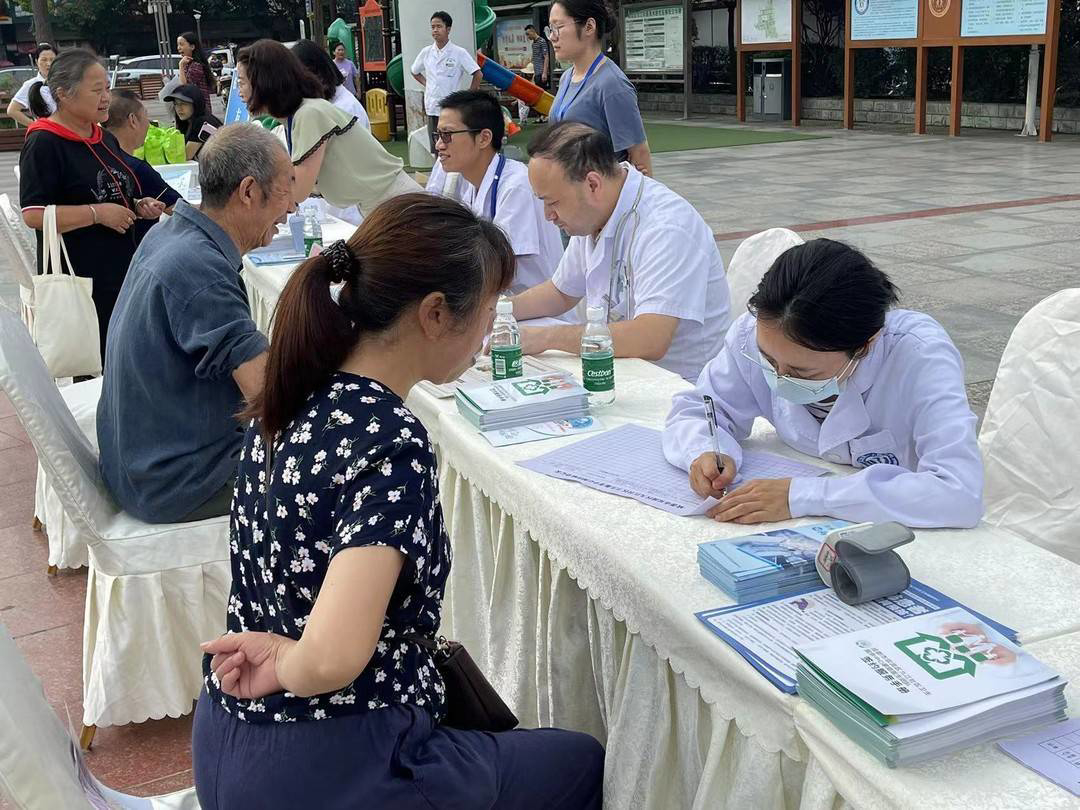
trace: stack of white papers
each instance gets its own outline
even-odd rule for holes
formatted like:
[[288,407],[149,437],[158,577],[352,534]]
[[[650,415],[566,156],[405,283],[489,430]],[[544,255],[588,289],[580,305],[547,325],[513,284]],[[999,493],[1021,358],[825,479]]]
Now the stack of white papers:
[[[706,627],[726,642],[776,687],[790,694],[796,694],[796,672],[799,660],[795,649],[808,644],[859,630],[957,608],[968,609],[950,597],[913,579],[908,589],[892,596],[853,606],[842,602],[831,589],[822,585],[799,594],[765,600],[745,605],[735,605],[710,609],[696,614]],[[981,621],[1011,640],[1017,638],[1014,630],[969,610]]]
[[821,582],[815,563],[816,556],[826,535],[835,529],[850,525],[847,521],[833,520],[820,523],[701,543],[698,547],[698,562],[702,576],[740,603],[744,603],[799,593]]
[[481,431],[511,428],[558,420],[572,420],[588,415],[588,400],[586,391],[569,373],[558,372],[548,374],[502,380],[476,386],[458,388],[455,398],[459,413]]
[[798,693],[830,718],[841,730],[889,767],[909,765],[987,741],[1020,734],[1065,718],[1064,679],[1001,634],[993,626],[960,607],[880,626],[856,631],[798,647]]

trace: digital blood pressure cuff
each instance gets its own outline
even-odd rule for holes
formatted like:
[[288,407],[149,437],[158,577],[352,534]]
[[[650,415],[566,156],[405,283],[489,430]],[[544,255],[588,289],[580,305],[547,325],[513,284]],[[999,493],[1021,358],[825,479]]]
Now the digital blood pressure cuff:
[[910,586],[910,572],[903,560],[894,549],[916,539],[911,530],[896,522],[858,524],[834,530],[827,535],[816,558],[817,571],[823,582],[832,589],[843,602],[854,605],[897,594]]

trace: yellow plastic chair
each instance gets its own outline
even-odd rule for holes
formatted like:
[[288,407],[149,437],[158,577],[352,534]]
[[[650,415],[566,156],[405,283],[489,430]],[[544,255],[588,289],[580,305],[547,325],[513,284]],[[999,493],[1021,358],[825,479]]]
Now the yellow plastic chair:
[[371,131],[374,137],[380,141],[385,142],[390,141],[389,120],[387,106],[387,92],[383,89],[375,88],[367,91],[365,95],[365,105],[371,124]]

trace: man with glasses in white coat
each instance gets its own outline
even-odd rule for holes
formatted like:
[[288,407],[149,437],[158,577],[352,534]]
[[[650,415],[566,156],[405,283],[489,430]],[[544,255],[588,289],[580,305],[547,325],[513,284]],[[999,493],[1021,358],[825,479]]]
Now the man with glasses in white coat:
[[[533,193],[525,165],[504,155],[501,151],[504,135],[504,121],[502,109],[494,95],[480,91],[457,91],[444,99],[436,133],[436,148],[442,172],[434,173],[427,189],[459,200],[479,216],[491,220],[501,228],[511,243],[516,259],[516,267],[511,292],[520,292],[550,279],[563,254],[563,248],[558,228],[545,218],[543,205]],[[460,173],[455,191],[447,190],[445,179],[447,173]]]

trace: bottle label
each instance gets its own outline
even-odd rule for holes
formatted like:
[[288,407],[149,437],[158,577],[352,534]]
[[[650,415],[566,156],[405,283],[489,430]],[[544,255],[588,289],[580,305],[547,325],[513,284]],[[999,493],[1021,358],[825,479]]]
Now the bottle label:
[[493,380],[499,380],[519,377],[523,376],[523,361],[522,350],[520,346],[512,347],[496,347],[492,349],[492,360]]
[[322,246],[322,239],[321,237],[305,235],[304,240],[304,254],[306,257],[310,257],[312,249],[315,244]]
[[583,386],[588,392],[605,392],[613,390],[615,385],[614,358],[612,354],[606,354],[606,356],[594,357],[582,356]]

